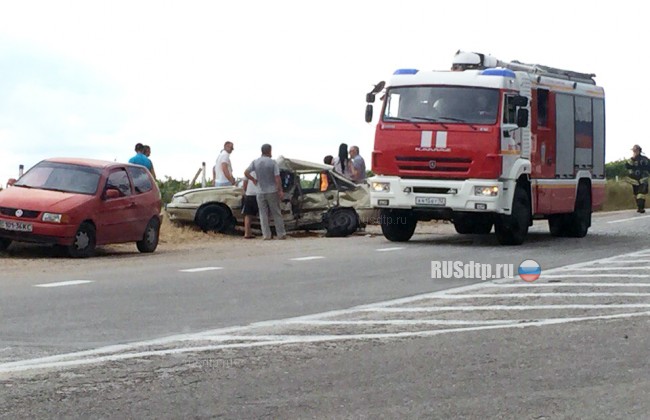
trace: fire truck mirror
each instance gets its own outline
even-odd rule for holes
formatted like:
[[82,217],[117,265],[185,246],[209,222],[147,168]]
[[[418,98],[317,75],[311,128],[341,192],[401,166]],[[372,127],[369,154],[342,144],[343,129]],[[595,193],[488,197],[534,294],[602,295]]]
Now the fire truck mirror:
[[371,92],[366,94],[366,102],[369,103],[374,103],[375,99],[375,93],[374,93]]
[[365,112],[365,120],[368,124],[369,123],[372,121],[373,115],[373,105],[369,104],[367,104]]
[[524,96],[519,95],[512,97],[512,104],[515,106],[520,107],[524,107],[528,105],[528,98]]
[[522,108],[520,108],[517,112],[517,126],[521,128],[528,126],[528,122],[529,114],[528,109]]
[[385,85],[385,81],[380,81],[373,89],[370,93],[378,93],[382,91],[384,89]]

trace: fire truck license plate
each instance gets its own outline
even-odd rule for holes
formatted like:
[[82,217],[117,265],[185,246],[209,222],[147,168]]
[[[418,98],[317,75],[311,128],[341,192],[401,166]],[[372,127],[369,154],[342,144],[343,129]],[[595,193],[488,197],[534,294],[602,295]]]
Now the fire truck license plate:
[[446,203],[446,199],[443,197],[416,197],[415,200],[416,205],[437,206],[444,206]]
[[28,223],[9,221],[4,220],[0,219],[0,229],[8,230],[13,231],[28,232],[32,232],[33,227],[32,224]]

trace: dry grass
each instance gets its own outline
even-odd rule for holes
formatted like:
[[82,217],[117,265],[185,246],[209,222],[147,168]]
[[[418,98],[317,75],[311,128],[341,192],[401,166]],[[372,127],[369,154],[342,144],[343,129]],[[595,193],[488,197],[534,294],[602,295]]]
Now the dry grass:
[[607,181],[605,203],[603,207],[603,211],[610,211],[630,209],[636,208],[636,205],[634,197],[632,193],[632,186],[625,182]]

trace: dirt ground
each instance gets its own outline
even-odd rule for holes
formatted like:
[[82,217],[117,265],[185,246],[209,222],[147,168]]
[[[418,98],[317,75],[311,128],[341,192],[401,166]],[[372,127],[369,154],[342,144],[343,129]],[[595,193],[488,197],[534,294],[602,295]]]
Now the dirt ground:
[[[238,252],[252,255],[258,252],[265,246],[272,246],[274,241],[269,242],[263,241],[259,230],[253,232],[258,236],[254,239],[248,240],[243,238],[243,228],[238,227],[234,233],[228,234],[210,232],[204,233],[194,225],[179,225],[172,223],[164,216],[158,247],[155,253],[160,254],[209,248],[219,252],[229,252],[234,250]],[[27,264],[32,268],[46,270],[64,266],[68,267],[82,264],[81,260],[72,259],[67,257],[64,252],[53,247],[34,244],[13,242],[7,251],[0,251],[0,269],[19,269]],[[100,260],[104,257],[131,257],[140,255],[133,243],[98,246],[95,258]],[[454,232],[453,225],[448,222],[433,222],[418,222],[416,233],[427,234]],[[291,242],[295,241],[297,246],[304,241],[314,240],[325,237],[325,230],[320,231],[292,231],[288,233]],[[357,232],[353,236],[373,237],[382,235],[380,225],[368,225],[363,229]]]

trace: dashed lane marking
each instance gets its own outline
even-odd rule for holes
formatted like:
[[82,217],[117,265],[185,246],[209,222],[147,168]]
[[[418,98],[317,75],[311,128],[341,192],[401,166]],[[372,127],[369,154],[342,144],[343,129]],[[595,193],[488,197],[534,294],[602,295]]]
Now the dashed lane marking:
[[199,267],[201,268],[184,269],[178,270],[181,272],[192,273],[209,271],[216,270],[220,270],[224,268],[222,267]]
[[322,256],[309,256],[305,257],[292,258],[289,260],[296,261],[307,261],[312,260],[323,259],[326,257]]
[[378,252],[384,252],[395,251],[405,249],[404,247],[391,247],[387,248],[381,248],[375,250]]
[[74,280],[72,281],[67,281],[51,283],[47,283],[34,285],[34,287],[48,288],[70,286],[91,283],[94,281],[86,280]]
[[650,216],[637,216],[635,217],[630,218],[615,220],[606,222],[609,224],[625,222],[639,220],[649,217],[650,217]]

